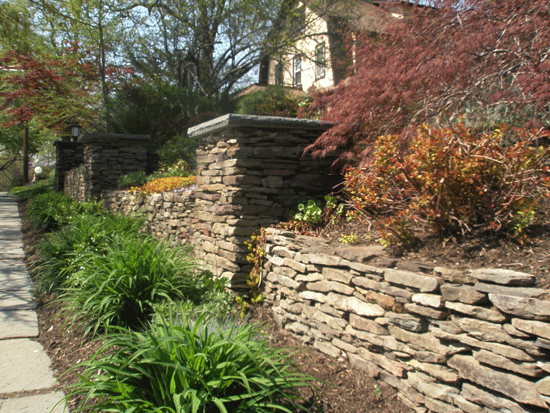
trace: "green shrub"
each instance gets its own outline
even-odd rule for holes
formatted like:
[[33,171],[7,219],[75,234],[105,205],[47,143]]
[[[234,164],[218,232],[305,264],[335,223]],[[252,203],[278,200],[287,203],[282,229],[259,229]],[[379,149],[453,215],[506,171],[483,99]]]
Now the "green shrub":
[[476,231],[486,231],[517,236],[530,224],[543,199],[550,196],[549,148],[539,144],[536,136],[520,130],[506,131],[500,128],[490,134],[479,133],[460,124],[449,128],[435,128],[424,125],[419,128],[417,134],[408,142],[401,137],[389,135],[380,137],[375,145],[370,163],[362,169],[350,169],[345,178],[345,186],[352,199],[355,208],[376,217],[388,241],[414,242],[413,226],[425,222],[436,233],[442,235],[462,235]]
[[300,98],[293,97],[289,94],[288,90],[281,86],[270,86],[262,90],[254,92],[241,98],[237,105],[237,113],[244,114],[291,117],[296,117],[300,106]]
[[147,177],[147,181],[152,181],[158,179],[172,177],[188,177],[191,175],[190,168],[187,162],[183,160],[179,160],[178,162],[169,166],[166,166],[155,172]]
[[144,171],[139,171],[141,172],[136,172],[120,176],[118,180],[118,189],[124,189],[136,186],[140,186],[144,184],[147,180],[146,179],[146,175]]
[[26,212],[30,220],[39,230],[48,231],[54,230],[69,223],[74,217],[83,214],[101,214],[105,213],[102,203],[97,201],[83,202],[74,201],[67,195],[63,193],[51,190],[40,194],[30,199]]
[[67,305],[67,311],[73,314],[72,322],[87,321],[87,331],[97,332],[100,327],[120,326],[138,329],[147,324],[155,305],[166,301],[191,300],[198,303],[206,291],[201,286],[197,287],[197,282],[193,275],[196,271],[196,264],[190,260],[190,249],[185,247],[171,247],[163,241],[154,239],[150,236],[128,239],[116,235],[110,244],[105,246],[104,252],[85,251],[82,255],[80,269],[68,277],[65,291],[60,297]]
[[61,285],[65,282],[69,275],[75,272],[82,266],[82,262],[89,253],[105,254],[114,234],[124,238],[136,237],[144,223],[144,219],[133,216],[106,214],[102,215],[82,214],[74,217],[69,224],[59,231],[47,234],[38,246],[40,257],[36,264],[37,268],[36,275],[35,289],[39,292],[51,293],[57,291]]
[[85,402],[92,401],[89,411],[96,412],[102,411],[199,413],[232,412],[292,412],[299,408],[307,410],[295,403],[297,387],[311,384],[312,379],[298,372],[289,357],[283,350],[268,348],[257,327],[229,320],[218,321],[202,316],[195,321],[183,314],[171,310],[166,314],[159,314],[151,328],[145,332],[122,331],[117,334],[110,335],[92,360],[83,365],[87,368],[69,397],[83,394]]

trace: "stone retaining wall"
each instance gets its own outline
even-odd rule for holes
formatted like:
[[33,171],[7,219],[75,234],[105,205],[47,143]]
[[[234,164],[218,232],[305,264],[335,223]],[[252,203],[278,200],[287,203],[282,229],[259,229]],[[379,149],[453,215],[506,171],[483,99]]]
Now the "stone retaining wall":
[[196,188],[189,194],[170,193],[153,195],[144,199],[138,195],[125,193],[104,192],[102,196],[110,210],[143,211],[147,213],[151,232],[172,238],[179,243],[189,242],[195,246],[195,253],[215,275],[230,279],[230,287],[235,290],[247,288],[245,281],[252,267],[246,260],[247,249],[243,242],[261,228],[285,220],[291,208],[310,199],[320,199],[331,191],[335,184],[341,179],[339,175],[331,176],[328,172],[334,159],[330,157],[316,160],[302,156],[302,150],[330,126],[317,121],[283,118],[235,115],[226,115],[190,129],[189,136],[202,142],[197,151],[198,172]]
[[480,269],[468,272],[414,263],[401,263],[385,258],[380,248],[334,247],[320,239],[296,235],[287,231],[267,229],[267,258],[262,281],[266,305],[271,306],[278,324],[300,336],[304,342],[333,357],[346,356],[352,365],[396,388],[402,401],[418,412],[514,412],[548,412],[550,385],[548,354],[550,350],[550,302],[544,299],[547,291],[534,287],[535,278],[528,274],[496,269]]

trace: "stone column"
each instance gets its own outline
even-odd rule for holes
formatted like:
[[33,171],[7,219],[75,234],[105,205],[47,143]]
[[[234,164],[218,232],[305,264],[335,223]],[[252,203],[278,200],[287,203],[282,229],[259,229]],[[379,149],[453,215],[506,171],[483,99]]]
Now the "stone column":
[[304,149],[332,125],[312,120],[229,114],[189,129],[189,137],[200,139],[201,143],[197,152],[198,174],[194,217],[196,222],[192,232],[192,243],[197,244],[204,260],[215,274],[229,278],[233,289],[246,288],[245,280],[251,268],[246,260],[247,250],[243,242],[261,227],[266,227],[286,219],[291,208],[310,199],[322,199],[341,179],[339,175],[331,175],[329,171],[335,158],[312,159],[308,156],[302,156]]

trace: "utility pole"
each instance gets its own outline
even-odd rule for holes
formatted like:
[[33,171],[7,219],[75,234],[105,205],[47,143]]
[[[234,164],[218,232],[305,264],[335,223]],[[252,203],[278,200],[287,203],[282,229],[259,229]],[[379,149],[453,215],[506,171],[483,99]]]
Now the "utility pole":
[[24,131],[23,148],[23,174],[24,184],[26,185],[29,181],[29,129],[27,124],[25,123]]

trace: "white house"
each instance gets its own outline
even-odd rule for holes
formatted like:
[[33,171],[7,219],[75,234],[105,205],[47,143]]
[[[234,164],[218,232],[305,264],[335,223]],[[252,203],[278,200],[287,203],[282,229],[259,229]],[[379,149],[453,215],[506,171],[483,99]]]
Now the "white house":
[[[322,90],[331,88],[344,78],[353,62],[353,33],[359,31],[381,33],[388,21],[406,16],[413,9],[410,1],[372,0],[302,0],[290,2],[293,3],[281,17],[284,21],[278,26],[277,30],[292,32],[290,38],[297,38],[285,47],[265,58],[260,65],[260,74],[258,86],[277,85],[288,87],[298,92],[305,92],[314,87]],[[351,37],[345,37],[346,32],[351,33]],[[347,50],[351,47],[351,57]]]

